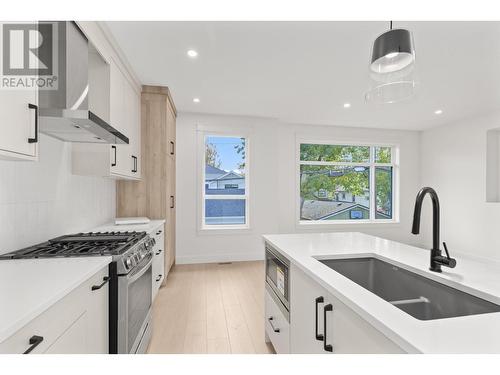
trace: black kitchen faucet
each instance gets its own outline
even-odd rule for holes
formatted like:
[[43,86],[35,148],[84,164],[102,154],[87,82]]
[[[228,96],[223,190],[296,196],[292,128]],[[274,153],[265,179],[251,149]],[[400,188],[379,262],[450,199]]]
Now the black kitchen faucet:
[[423,187],[417,195],[415,204],[412,229],[412,234],[419,234],[420,226],[421,209],[423,200],[426,194],[430,195],[432,201],[433,211],[433,240],[430,258],[430,270],[436,272],[442,272],[441,267],[442,266],[453,268],[456,266],[456,260],[450,257],[445,241],[443,245],[446,253],[446,257],[442,256],[440,248],[440,208],[438,196],[435,190],[430,187]]

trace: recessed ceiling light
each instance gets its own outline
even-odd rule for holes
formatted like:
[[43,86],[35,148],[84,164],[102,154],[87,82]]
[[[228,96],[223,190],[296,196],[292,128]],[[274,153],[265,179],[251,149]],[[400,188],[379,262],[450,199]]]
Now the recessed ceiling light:
[[351,104],[349,103],[344,103],[343,106],[345,108],[350,108],[351,106]]
[[440,109],[436,110],[434,113],[437,115],[439,115],[443,113],[444,112]]
[[192,58],[194,58],[198,56],[198,52],[192,49],[191,49],[187,51],[187,55]]
[[193,102],[196,103],[200,103],[200,99],[198,98],[193,98]]

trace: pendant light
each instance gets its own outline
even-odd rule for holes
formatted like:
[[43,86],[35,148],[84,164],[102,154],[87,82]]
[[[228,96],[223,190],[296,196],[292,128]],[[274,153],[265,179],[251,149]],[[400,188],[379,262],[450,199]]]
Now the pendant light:
[[370,88],[365,94],[365,101],[368,103],[383,104],[389,104],[399,102],[410,98],[414,96],[417,86],[415,75],[415,54],[413,40],[411,32],[405,29],[393,29],[391,20],[389,30],[380,35],[374,42],[372,52],[370,67]]
[[392,25],[392,21],[390,21],[390,29],[375,39],[373,46],[370,68],[372,72],[384,74],[387,73],[392,73],[404,69],[413,64],[415,60],[415,54],[413,40],[411,32],[405,29],[393,29]]

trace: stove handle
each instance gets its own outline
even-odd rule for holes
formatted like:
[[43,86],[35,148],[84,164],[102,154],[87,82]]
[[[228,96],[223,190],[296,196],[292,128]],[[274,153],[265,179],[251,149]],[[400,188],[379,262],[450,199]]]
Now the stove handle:
[[99,285],[93,285],[91,288],[92,291],[98,290],[102,288],[109,280],[110,278],[108,276],[104,276],[106,277],[103,277],[103,282]]

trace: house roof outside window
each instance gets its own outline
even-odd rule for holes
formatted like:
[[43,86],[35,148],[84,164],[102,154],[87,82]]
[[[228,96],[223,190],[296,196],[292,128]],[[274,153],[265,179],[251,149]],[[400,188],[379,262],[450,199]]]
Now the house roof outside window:
[[243,179],[246,178],[242,175],[234,171],[225,171],[210,165],[206,165],[205,174],[205,181],[213,181],[228,180]]

